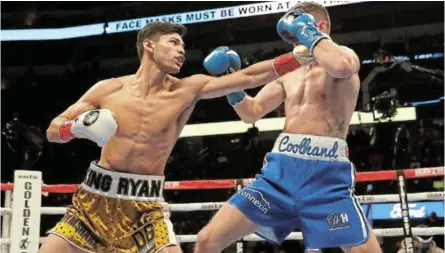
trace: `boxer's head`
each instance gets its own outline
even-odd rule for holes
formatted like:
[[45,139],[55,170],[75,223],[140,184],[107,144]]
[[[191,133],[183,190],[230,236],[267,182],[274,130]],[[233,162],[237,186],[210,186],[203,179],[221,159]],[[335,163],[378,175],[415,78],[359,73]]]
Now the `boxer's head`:
[[303,2],[297,4],[288,10],[291,11],[295,9],[301,9],[306,13],[311,14],[315,19],[317,23],[317,28],[322,32],[330,35],[330,31],[331,27],[329,14],[326,8],[322,5],[318,3],[314,2]]
[[184,43],[182,39],[186,32],[186,29],[183,25],[166,22],[154,22],[147,25],[139,31],[137,38],[137,49],[140,60],[142,61],[143,57],[148,57],[158,65],[159,69],[170,74],[178,73],[185,59]]

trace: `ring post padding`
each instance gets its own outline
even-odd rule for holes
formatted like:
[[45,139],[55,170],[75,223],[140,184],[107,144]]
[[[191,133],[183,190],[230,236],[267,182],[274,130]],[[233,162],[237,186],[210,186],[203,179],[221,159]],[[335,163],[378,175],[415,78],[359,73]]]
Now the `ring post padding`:
[[[10,238],[10,230],[11,220],[12,214],[6,214],[3,216],[2,225],[2,238]],[[5,192],[4,198],[5,198],[4,204],[5,208],[11,208],[12,206],[12,191],[10,190],[6,191]],[[9,252],[9,244],[1,244],[1,250],[0,252],[5,252],[5,253]]]
[[42,172],[38,171],[15,170],[14,175],[13,201],[12,210],[12,219],[10,251],[12,253],[33,253],[38,252],[39,246],[40,224],[41,212],[40,214],[41,202]]
[[397,179],[399,196],[402,213],[402,218],[404,238],[405,247],[406,253],[414,253],[414,248],[411,229],[408,204],[408,199],[406,191],[406,183],[404,174],[403,170],[397,170]]

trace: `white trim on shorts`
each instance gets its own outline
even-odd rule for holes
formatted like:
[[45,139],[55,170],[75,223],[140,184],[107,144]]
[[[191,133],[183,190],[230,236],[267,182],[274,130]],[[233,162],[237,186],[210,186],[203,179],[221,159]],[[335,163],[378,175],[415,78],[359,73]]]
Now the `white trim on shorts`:
[[177,241],[176,234],[174,232],[173,225],[171,221],[169,220],[171,219],[164,219],[164,221],[165,221],[167,225],[168,231],[169,240],[171,244],[178,244],[178,239]]
[[59,237],[67,242],[71,245],[75,247],[88,253],[95,253],[95,252],[87,250],[77,245],[69,239],[61,234],[53,231],[48,231],[47,234],[52,234]]
[[342,161],[349,162],[348,155],[348,147],[346,141],[338,138],[323,136],[318,136],[298,134],[281,133],[276,140],[273,148],[271,152],[274,153],[278,153],[298,158],[305,159],[329,161]]
[[363,212],[360,205],[358,204],[356,199],[354,195],[353,194],[353,187],[355,187],[355,168],[353,164],[354,163],[350,163],[351,172],[351,176],[352,184],[350,188],[349,186],[350,197],[353,203],[353,205],[359,217],[362,229],[362,233],[365,240],[366,239],[368,235],[367,230],[366,223],[363,216]]

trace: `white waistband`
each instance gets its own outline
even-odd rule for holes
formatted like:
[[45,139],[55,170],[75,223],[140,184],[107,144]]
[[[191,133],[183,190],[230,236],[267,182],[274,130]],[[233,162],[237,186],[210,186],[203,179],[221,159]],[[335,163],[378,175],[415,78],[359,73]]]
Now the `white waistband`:
[[349,161],[348,156],[348,147],[346,141],[338,138],[322,136],[318,136],[295,134],[281,133],[275,142],[272,152],[275,153],[279,153],[303,159],[311,159],[331,161]]
[[95,163],[97,162],[92,162],[87,172],[87,174],[81,186],[85,190],[96,194],[112,198],[116,198],[128,200],[141,201],[151,201],[164,202],[163,195],[164,181],[165,177],[157,175],[144,175],[125,173],[113,171],[102,168]]

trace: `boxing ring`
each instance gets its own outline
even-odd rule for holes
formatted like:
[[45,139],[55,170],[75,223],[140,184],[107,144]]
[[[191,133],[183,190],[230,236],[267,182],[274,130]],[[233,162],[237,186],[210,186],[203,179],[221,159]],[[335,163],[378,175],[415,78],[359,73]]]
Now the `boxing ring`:
[[[401,221],[403,226],[396,228],[385,228],[373,230],[376,236],[383,237],[389,237],[402,236],[410,239],[412,235],[444,235],[444,227],[411,228],[408,213],[408,202],[419,201],[444,201],[444,192],[439,191],[435,192],[407,193],[405,180],[436,177],[444,177],[444,167],[434,167],[432,168],[426,168],[369,172],[361,172],[357,173],[356,182],[363,182],[382,181],[397,180],[399,190],[398,194],[366,195],[357,196],[358,202],[363,204],[368,203],[400,203],[402,216]],[[165,183],[165,190],[183,190],[240,189],[254,180],[254,178],[246,179],[206,180],[180,181],[170,181]],[[1,189],[4,193],[5,200],[4,205],[0,210],[3,219],[2,224],[1,252],[13,252],[8,250],[14,238],[11,238],[11,230],[18,229],[16,223],[12,224],[12,219],[14,206],[13,195],[13,190],[21,190],[10,183],[1,183]],[[182,203],[168,204],[170,211],[175,212],[210,211],[219,209],[225,202],[207,202],[205,203]],[[73,193],[78,189],[79,185],[75,184],[43,185],[40,178],[35,182],[40,182],[39,197],[38,195],[41,204],[41,194],[50,193],[54,194]],[[41,207],[40,203],[40,212],[38,218],[38,224],[40,224],[40,215],[62,215],[66,212],[66,207]],[[244,238],[236,243],[236,252],[244,252],[244,242],[264,240],[254,234],[244,237]],[[197,235],[177,235],[178,240],[183,243],[196,242]],[[293,232],[285,240],[302,240],[303,237],[301,232]],[[36,233],[28,236],[37,240],[39,233]],[[42,243],[46,237],[40,237],[38,242]],[[18,242],[20,238],[15,239]],[[17,183],[17,175],[15,180]]]

